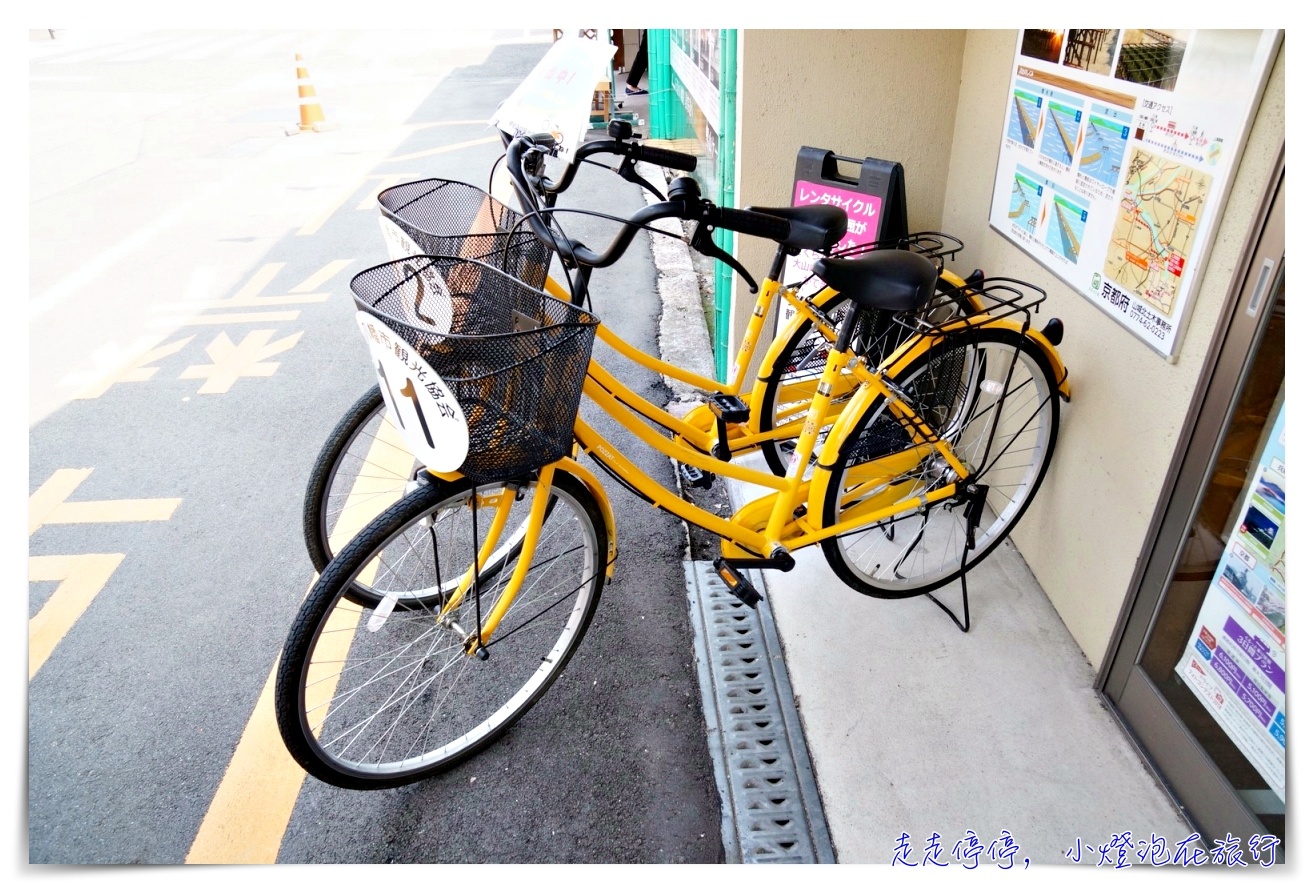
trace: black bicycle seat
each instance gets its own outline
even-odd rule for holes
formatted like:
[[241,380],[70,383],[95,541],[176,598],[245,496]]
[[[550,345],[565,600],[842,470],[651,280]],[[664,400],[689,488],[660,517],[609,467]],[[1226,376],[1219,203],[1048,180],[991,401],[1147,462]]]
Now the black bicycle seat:
[[876,250],[852,259],[822,257],[814,263],[812,270],[825,284],[853,301],[856,305],[868,309],[901,312],[917,309],[933,297],[939,273],[935,264],[920,254],[902,250]]

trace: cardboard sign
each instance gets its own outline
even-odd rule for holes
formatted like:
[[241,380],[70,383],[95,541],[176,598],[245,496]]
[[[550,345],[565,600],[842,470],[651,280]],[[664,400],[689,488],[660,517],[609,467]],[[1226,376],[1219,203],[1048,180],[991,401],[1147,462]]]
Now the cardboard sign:
[[[811,147],[802,147],[798,153],[792,202],[794,207],[818,204],[829,204],[844,209],[848,217],[848,231],[832,251],[836,252],[881,240],[901,238],[908,234],[904,176],[901,164],[874,158],[860,160],[837,155],[833,152]],[[813,252],[799,252],[787,265],[784,285],[794,285],[807,278],[818,255]],[[860,166],[856,177],[840,173],[839,162]]]

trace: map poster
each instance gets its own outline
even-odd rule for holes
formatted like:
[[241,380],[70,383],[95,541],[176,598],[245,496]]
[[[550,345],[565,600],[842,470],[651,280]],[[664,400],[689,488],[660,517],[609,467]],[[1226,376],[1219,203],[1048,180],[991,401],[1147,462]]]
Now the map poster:
[[1273,790],[1285,803],[1286,733],[1285,667],[1286,663],[1285,464],[1285,410],[1283,406],[1269,436],[1195,624],[1194,632],[1175,670]]
[[1026,29],[1019,32],[989,218],[990,225],[1163,356],[1175,359],[1195,292],[1264,83],[1277,51],[1279,30]]

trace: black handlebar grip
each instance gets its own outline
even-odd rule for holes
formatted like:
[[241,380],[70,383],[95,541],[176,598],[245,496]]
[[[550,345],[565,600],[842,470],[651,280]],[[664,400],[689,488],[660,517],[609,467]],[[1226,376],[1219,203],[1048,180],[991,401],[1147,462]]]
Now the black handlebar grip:
[[698,157],[684,153],[647,145],[638,145],[635,157],[639,160],[676,170],[691,172],[696,169]]
[[718,226],[748,235],[760,237],[782,242],[789,238],[791,230],[789,221],[775,216],[753,211],[722,207],[718,209],[718,220],[712,221]]

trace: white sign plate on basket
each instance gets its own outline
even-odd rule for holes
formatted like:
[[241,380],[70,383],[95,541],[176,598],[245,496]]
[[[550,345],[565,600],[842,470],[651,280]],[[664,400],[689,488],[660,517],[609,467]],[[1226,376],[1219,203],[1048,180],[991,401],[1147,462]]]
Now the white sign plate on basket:
[[380,216],[379,221],[387,247],[390,259],[399,260],[424,253],[420,248],[404,231],[385,216]]
[[418,460],[431,470],[445,472],[457,470],[465,460],[469,450],[469,431],[467,421],[454,395],[442,379],[411,345],[389,327],[365,311],[357,311],[357,323],[369,347],[389,418],[400,433],[406,446]]

